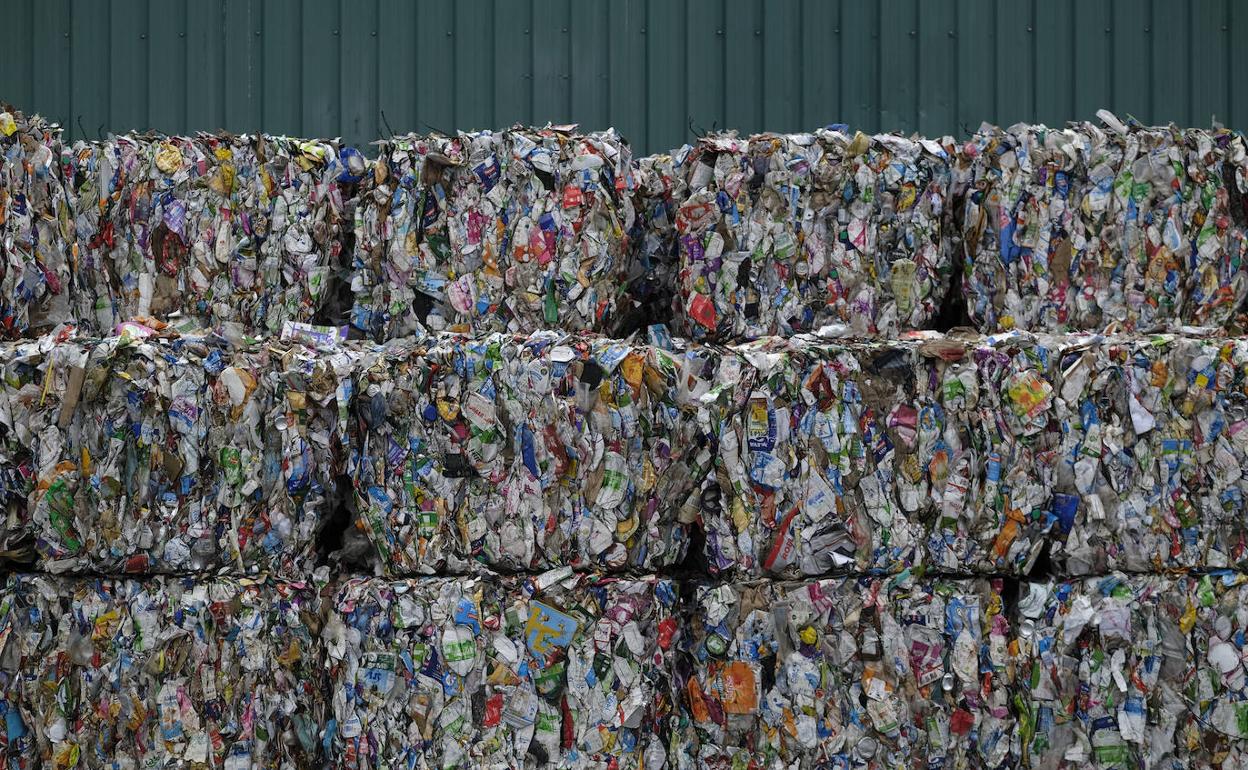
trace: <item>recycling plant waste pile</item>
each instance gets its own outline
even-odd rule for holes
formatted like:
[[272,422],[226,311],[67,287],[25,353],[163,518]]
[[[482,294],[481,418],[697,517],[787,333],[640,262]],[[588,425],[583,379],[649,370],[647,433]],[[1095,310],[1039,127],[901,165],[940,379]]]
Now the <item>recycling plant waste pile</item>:
[[10,108],[0,111],[0,520],[0,752],[7,768],[776,768],[1248,768],[1248,337],[1245,333],[1248,161],[1240,132],[1143,126],[1102,111],[1096,124],[985,126],[966,139],[868,135],[836,124],[804,134],[712,134],[673,151],[638,158],[618,133],[554,126],[388,137],[366,153],[336,141],[234,134],[130,134],[70,143],[56,125]]

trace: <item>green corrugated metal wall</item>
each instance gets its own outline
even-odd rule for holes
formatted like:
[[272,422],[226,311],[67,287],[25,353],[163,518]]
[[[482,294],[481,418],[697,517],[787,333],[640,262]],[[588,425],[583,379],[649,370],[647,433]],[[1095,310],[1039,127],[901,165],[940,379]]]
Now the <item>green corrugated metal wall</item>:
[[1248,130],[1248,91],[1232,51],[1248,43],[1248,2],[1241,0],[706,0],[6,0],[0,6],[0,99],[55,117],[75,136],[142,127],[174,132],[217,129],[342,137],[364,143],[386,132],[382,111],[394,132],[492,127],[518,122],[578,122],[588,129],[614,125],[640,149],[660,152],[691,137],[690,127],[790,130],[844,121],[858,128],[958,134],[985,121],[1089,119],[1101,105],[1152,122],[1208,125],[1211,118]]

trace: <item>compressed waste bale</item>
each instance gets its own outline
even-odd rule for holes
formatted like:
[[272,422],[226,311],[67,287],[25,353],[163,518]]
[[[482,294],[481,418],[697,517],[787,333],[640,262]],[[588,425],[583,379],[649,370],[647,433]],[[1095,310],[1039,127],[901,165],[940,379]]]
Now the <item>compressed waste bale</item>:
[[1140,571],[1242,566],[1248,553],[1241,457],[1247,452],[1241,403],[1248,394],[1248,342],[1237,338],[1166,335],[1149,336],[1039,335],[1016,332],[989,337],[924,333],[889,342],[767,338],[730,346],[690,345],[680,360],[712,454],[714,481],[693,516],[704,533],[708,572],[793,577],[869,571],[898,572],[923,563],[951,573],[1026,574],[1044,557],[1063,575],[1100,574],[1113,569]]
[[612,332],[619,317],[632,309],[626,286],[637,277],[628,232],[634,227],[632,150],[613,130],[578,135],[572,125],[457,134],[400,137],[380,142],[379,158],[355,208],[355,246],[351,265],[352,325],[378,340],[413,334],[424,327],[434,331],[527,333],[544,328]]
[[62,172],[72,213],[77,277],[66,320],[94,334],[110,334],[118,323],[142,316],[209,327],[231,322],[252,333],[279,334],[286,322],[314,322],[331,292],[329,284],[333,269],[341,261],[344,209],[344,190],[365,165],[359,152],[333,142],[266,136],[207,134],[190,137],[115,136],[100,142],[77,142],[62,154]]
[[1069,346],[1062,350],[1060,379],[1054,379],[1059,428],[1067,430],[1059,448],[1067,463],[1054,459],[1057,480],[1054,510],[1074,517],[1069,536],[1055,554],[1057,567],[1069,574],[1095,574],[1109,569],[1150,570],[1243,566],[1248,548],[1248,531],[1244,518],[1244,499],[1248,484],[1241,472],[1248,447],[1243,410],[1248,390],[1248,341],[1243,339],[1194,338],[1165,335],[1149,339],[1107,340],[1091,346]]
[[215,335],[181,335],[132,324],[120,336],[105,338],[49,337],[7,344],[0,352],[5,387],[0,392],[0,459],[8,479],[21,479],[25,502],[10,501],[9,518],[33,536],[41,568],[54,572],[129,573],[271,572],[294,577],[311,568],[318,531],[330,512],[341,455],[340,412],[349,406],[350,366],[344,356],[278,340],[237,348]]
[[750,574],[813,575],[860,570],[900,571],[923,560],[926,513],[934,494],[916,456],[919,452],[917,425],[920,413],[929,418],[935,398],[919,373],[926,366],[918,341],[866,343],[769,338],[731,346],[691,346],[685,355],[685,373],[699,406],[699,417],[713,437],[718,494],[705,500],[700,514],[706,537],[706,560],[710,572],[743,571]]
[[1112,574],[1102,577],[1052,582],[1026,582],[1019,594],[1019,668],[1016,706],[1019,716],[1022,767],[1052,769],[1079,765],[1097,767],[1192,767],[1182,757],[1184,747],[1176,743],[1178,726],[1188,712],[1183,689],[1192,672],[1187,633],[1191,626],[1187,580],[1161,576]]
[[965,251],[965,295],[971,319],[983,331],[1018,328],[1040,331],[1098,330],[1113,326],[1125,331],[1150,331],[1188,324],[1221,326],[1239,314],[1248,286],[1245,263],[1248,252],[1248,156],[1243,135],[1224,129],[1145,127],[1101,111],[1104,127],[1083,121],[1052,129],[1041,125],[1018,124],[1005,130],[986,124],[956,153],[954,190],[960,205],[961,238]]
[[[688,195],[686,175],[676,156],[685,157],[676,153],[645,156],[636,160],[633,171],[636,189],[634,197],[635,216],[633,230],[630,234],[630,245],[635,263],[632,270],[640,276],[630,282],[629,291],[634,303],[640,306],[640,314],[651,322],[666,325],[672,322],[680,266],[679,243],[676,227],[676,221],[680,207]],[[622,316],[617,334],[631,329],[630,319]]]
[[1187,578],[1187,604],[1180,620],[1180,629],[1191,634],[1187,675],[1181,695],[1187,711],[1181,716],[1175,751],[1191,767],[1241,767],[1248,759],[1248,695],[1245,691],[1245,667],[1243,658],[1245,610],[1248,605],[1248,580],[1243,573],[1219,572]]
[[219,767],[234,770],[256,767],[289,768],[318,766],[322,753],[318,733],[327,718],[317,594],[305,584],[230,578],[67,579],[38,575],[10,575],[0,602],[5,641],[0,661],[5,683],[6,761],[8,767],[89,768]]
[[853,341],[769,338],[725,347],[690,347],[686,368],[713,444],[718,495],[711,494],[700,510],[709,571],[792,577],[868,571],[897,573],[926,562],[945,571],[991,574],[1028,572],[1047,543],[1054,486],[1051,476],[1039,476],[1033,425],[1017,417],[1006,388],[1011,361],[1021,367],[1035,343],[1033,337],[994,339],[927,332],[894,341]]
[[1244,481],[1239,470],[1245,447],[1240,403],[1244,400],[1248,355],[1243,339],[1165,335],[1149,337],[1054,336],[1014,334],[995,339],[989,349],[977,349],[981,398],[988,397],[993,408],[980,424],[991,452],[979,496],[982,522],[1005,513],[1004,524],[990,551],[981,548],[979,563],[996,558],[1007,538],[1013,553],[1032,553],[1045,540],[1058,575],[1102,574],[1108,570],[1151,571],[1242,565],[1248,544],[1243,518]]
[[725,341],[814,330],[826,325],[843,325],[859,335],[895,335],[899,330],[924,328],[940,310],[949,287],[954,261],[942,228],[950,180],[950,154],[939,142],[888,135],[847,134],[843,126],[802,134],[761,134],[742,139],[731,133],[709,136],[677,156],[687,176],[688,194],[676,218],[681,257],[677,329],[689,338]]
[[507,571],[558,567],[641,572],[672,568],[691,555],[708,573],[792,578],[864,571],[898,573],[925,563],[948,573],[1027,574],[1043,558],[1068,575],[1241,566],[1248,552],[1241,456],[1248,342],[1237,338],[1165,335],[1139,336],[914,333],[895,341],[767,338],[728,346],[661,341],[642,344],[545,332],[529,336],[431,337],[353,349],[350,476],[355,488],[357,525],[373,543],[381,569],[392,576],[466,571],[473,560]]
[[[1028,572],[1044,552],[1060,575],[1102,574],[1108,570],[1151,571],[1242,565],[1248,545],[1242,514],[1244,491],[1239,458],[1243,454],[1240,409],[1248,360],[1242,339],[1176,335],[1132,336],[1010,334],[971,340],[958,386],[946,378],[958,395],[946,389],[945,424],[970,427],[971,449],[960,469],[951,474],[969,516],[943,510],[929,545],[930,563],[948,571],[970,564],[977,571]],[[978,409],[954,409],[959,402],[978,403]]]
[[684,749],[677,767],[758,766],[907,767],[929,765],[994,768],[1015,766],[1011,743],[1014,721],[1009,706],[1009,624],[1001,600],[999,582],[980,580],[920,580],[910,577],[896,581],[868,578],[839,578],[808,582],[761,582],[697,586],[684,616],[674,677],[680,708],[674,741]]
[[61,147],[61,129],[38,116],[0,109],[0,336],[11,337],[28,333],[31,329],[54,325],[68,310],[75,276],[73,219],[70,204],[59,170]]
[[661,767],[664,761],[670,703],[667,658],[677,626],[671,613],[677,597],[669,581],[654,578],[616,579],[576,574],[566,569],[527,578],[481,577],[349,580],[339,587],[325,629],[334,721],[325,735],[333,766],[378,768],[402,766],[597,767]]
[[382,570],[391,575],[463,572],[469,560],[507,570],[538,570],[561,566],[607,571],[652,571],[677,565],[686,553],[688,520],[680,511],[709,481],[710,452],[702,444],[694,410],[684,400],[677,358],[662,348],[594,337],[540,331],[525,338],[499,334],[470,338],[448,335],[399,341],[364,353],[357,363],[349,472],[355,488],[357,523],[375,545]]

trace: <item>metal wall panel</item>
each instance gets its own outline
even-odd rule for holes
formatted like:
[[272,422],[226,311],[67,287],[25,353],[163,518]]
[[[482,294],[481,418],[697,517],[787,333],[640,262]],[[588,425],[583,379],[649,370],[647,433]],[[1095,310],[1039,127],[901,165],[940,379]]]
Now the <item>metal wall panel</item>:
[[614,125],[643,152],[674,148],[698,131],[727,126],[743,131],[804,129],[839,121],[857,128],[963,134],[985,120],[1001,123],[1086,119],[1103,106],[1144,121],[1207,125],[1213,120],[1248,129],[1247,69],[1233,64],[1233,40],[1248,41],[1248,3],[1237,0],[474,0],[5,0],[0,28],[0,99],[51,116],[77,136],[136,128],[175,132],[218,129],[343,137],[359,144],[393,132],[499,127],[517,122],[578,122],[587,129]]

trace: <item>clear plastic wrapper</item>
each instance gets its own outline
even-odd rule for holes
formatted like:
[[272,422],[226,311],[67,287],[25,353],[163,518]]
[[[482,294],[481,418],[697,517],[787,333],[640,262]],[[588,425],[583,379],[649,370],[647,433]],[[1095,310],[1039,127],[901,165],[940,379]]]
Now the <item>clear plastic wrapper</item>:
[[1018,689],[1016,694],[1022,767],[1051,770],[1078,766],[1098,768],[1137,767],[1201,767],[1209,765],[1186,761],[1186,746],[1179,741],[1181,724],[1190,719],[1183,690],[1192,673],[1188,634],[1192,623],[1188,580],[1161,576],[1114,574],[1102,577],[1056,582],[1024,582],[1018,599]]
[[324,632],[332,690],[333,719],[325,734],[335,767],[662,767],[665,761],[670,703],[667,660],[677,628],[672,613],[677,598],[670,582],[654,578],[620,579],[584,576],[567,569],[528,578],[426,578],[399,580],[361,579],[346,581],[337,592]]
[[741,139],[730,133],[706,137],[675,156],[687,176],[688,194],[676,218],[681,257],[676,328],[689,338],[725,341],[814,330],[827,325],[841,325],[860,335],[893,335],[900,330],[924,328],[940,310],[950,286],[954,253],[942,231],[950,180],[950,154],[939,142],[889,135],[847,134],[841,126],[805,134],[763,134]]
[[1248,233],[1248,156],[1243,135],[1228,130],[1141,126],[1132,119],[1125,124],[1106,111],[1099,112],[1104,126],[1083,122],[1052,129],[1041,125],[1018,124],[1006,130],[986,124],[957,152],[954,175],[965,255],[965,296],[971,320],[985,332],[1014,328],[1042,331],[1093,330],[1153,331],[1187,324],[1218,327],[1237,317],[1248,288]]
[[349,473],[355,488],[357,523],[376,547],[382,570],[392,575],[463,571],[470,560],[505,570],[539,570],[566,565],[587,570],[647,572],[670,567],[684,559],[688,540],[682,508],[709,480],[710,455],[703,444],[693,408],[682,398],[679,365],[673,355],[659,347],[542,331],[525,338],[499,334],[468,338],[449,335],[405,340],[365,351],[357,362]]
[[633,309],[627,290],[636,260],[627,234],[634,228],[632,150],[613,130],[581,135],[571,125],[462,133],[454,137],[409,135],[379,142],[379,158],[355,208],[355,246],[351,263],[352,325],[378,340],[413,334],[425,327],[434,331],[527,333],[543,328],[612,332],[619,317]]
[[902,767],[927,766],[1005,768],[1017,763],[1011,747],[1015,723],[1009,707],[1009,625],[1001,600],[999,583],[982,580],[918,580],[913,577],[898,581],[875,579],[827,579],[814,582],[767,582],[692,586],[693,596],[686,609],[674,676],[680,707],[674,738],[682,748],[676,767]]
[[270,343],[238,348],[215,336],[183,336],[129,324],[121,336],[102,339],[48,337],[6,344],[1,352],[4,384],[0,397],[4,475],[19,487],[10,506],[10,526],[25,528],[34,541],[41,569],[57,572],[132,574],[203,572],[246,574],[263,571],[295,577],[311,569],[318,532],[331,509],[341,457],[340,420],[351,401],[350,363],[341,353],[316,351],[295,343]]
[[317,765],[323,753],[319,733],[327,715],[320,643],[319,601],[315,591],[303,584],[226,578],[70,579],[31,575],[10,576],[2,592],[0,669],[5,685],[6,767],[87,768],[133,768],[216,767],[235,770],[257,767],[292,769]]

